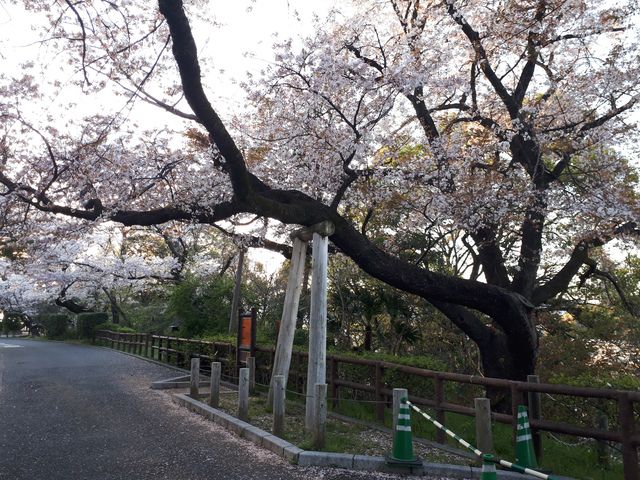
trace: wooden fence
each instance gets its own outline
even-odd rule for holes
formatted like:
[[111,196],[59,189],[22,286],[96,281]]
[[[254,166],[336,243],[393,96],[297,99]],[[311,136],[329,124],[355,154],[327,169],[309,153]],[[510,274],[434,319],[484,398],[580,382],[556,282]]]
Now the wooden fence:
[[[530,417],[531,428],[537,433],[543,431],[621,444],[625,479],[640,480],[638,457],[640,434],[637,429],[638,408],[640,408],[640,392],[515,381],[435,371],[382,361],[327,354],[327,380],[330,400],[335,408],[340,401],[347,399],[370,401],[374,406],[378,420],[384,420],[385,408],[391,407],[393,387],[407,388],[412,393],[408,398],[414,403],[435,409],[437,420],[445,425],[447,412],[474,416],[475,410],[471,406],[474,397],[484,396],[485,388],[504,393],[504,397],[510,399],[510,413],[492,412],[492,420],[511,425],[515,433],[517,426],[517,404],[528,404],[534,399],[546,401],[545,417],[563,419],[561,421]],[[235,345],[230,344],[141,333],[121,333],[98,330],[96,339],[106,346],[142,355],[185,368],[193,357],[222,363],[222,375],[228,380],[235,380],[237,376]],[[298,393],[305,393],[307,352],[293,351],[288,388]],[[268,385],[275,348],[257,346],[256,351],[257,381]],[[604,412],[611,420],[607,429],[593,427],[597,411]],[[444,432],[437,430],[436,442],[445,443]],[[579,424],[566,422],[567,418],[582,420]]]

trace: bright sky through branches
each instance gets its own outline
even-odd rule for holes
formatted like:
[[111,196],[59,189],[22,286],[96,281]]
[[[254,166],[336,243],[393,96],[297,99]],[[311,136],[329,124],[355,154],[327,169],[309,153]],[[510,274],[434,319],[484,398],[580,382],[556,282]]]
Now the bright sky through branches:
[[[237,84],[244,80],[247,72],[257,75],[273,58],[272,43],[291,37],[295,40],[312,32],[314,16],[324,17],[338,0],[327,0],[319,2],[309,2],[298,0],[270,0],[266,1],[244,0],[238,1],[214,0],[210,2],[192,2],[193,17],[192,21],[201,57],[210,56],[211,50],[215,50],[214,61],[208,74],[207,83],[215,86],[215,91],[208,92],[218,108],[223,112],[232,112],[237,104],[243,100],[244,92]],[[46,43],[42,43],[42,28],[49,23],[41,13],[26,12],[22,4],[16,5],[0,1],[0,61],[4,72],[17,73],[26,59],[35,60],[43,66],[40,74],[51,75],[52,70],[59,73],[58,52],[52,51]],[[145,115],[158,109],[144,109]],[[203,11],[199,11],[198,3],[204,3]],[[77,70],[68,77],[81,74]],[[113,99],[106,99],[109,104]]]

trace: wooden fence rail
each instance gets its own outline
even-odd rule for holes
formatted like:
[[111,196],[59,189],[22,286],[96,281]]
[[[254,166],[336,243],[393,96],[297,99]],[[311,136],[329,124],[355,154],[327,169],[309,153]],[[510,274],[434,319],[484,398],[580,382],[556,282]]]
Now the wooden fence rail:
[[[377,419],[383,422],[386,408],[391,406],[394,386],[427,393],[410,395],[409,399],[414,403],[432,407],[439,422],[446,424],[446,416],[448,412],[471,416],[475,414],[472,397],[463,399],[463,404],[451,398],[456,390],[472,387],[502,392],[510,399],[511,413],[491,412],[493,421],[511,425],[515,432],[517,425],[517,404],[528,404],[529,394],[544,394],[549,398],[556,396],[568,397],[567,402],[597,400],[600,409],[604,402],[609,402],[608,410],[613,420],[609,425],[615,428],[606,430],[564,421],[530,418],[532,430],[589,438],[621,444],[625,479],[640,480],[637,449],[640,445],[640,433],[637,428],[638,409],[640,405],[640,392],[515,381],[436,371],[387,362],[336,355],[327,355],[327,380],[330,402],[335,407],[350,394],[352,398],[374,402]],[[98,330],[96,339],[106,346],[145,356],[186,368],[193,357],[222,363],[222,374],[228,379],[237,380],[236,345],[143,333],[122,333]],[[304,394],[307,352],[293,351],[288,389]],[[256,347],[258,382],[268,384],[275,351],[274,347]],[[445,443],[444,432],[437,430],[436,441]],[[427,381],[414,390],[410,387],[417,381]],[[355,380],[349,376],[365,378],[366,382]],[[573,417],[579,416],[575,411],[577,404],[573,403]],[[481,396],[483,392],[479,392],[474,396]]]

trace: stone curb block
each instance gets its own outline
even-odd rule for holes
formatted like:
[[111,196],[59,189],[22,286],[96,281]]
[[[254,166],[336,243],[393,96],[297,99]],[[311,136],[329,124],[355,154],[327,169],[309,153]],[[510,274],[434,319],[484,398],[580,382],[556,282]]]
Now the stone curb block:
[[378,471],[382,468],[386,466],[385,461],[383,457],[378,457],[362,455],[354,455],[353,462],[353,468],[357,470]]
[[243,431],[253,426],[250,423],[240,420],[234,417],[228,418],[228,428],[235,433],[241,437]]
[[[312,451],[306,451],[288,442],[246,422],[239,420],[224,412],[192,398],[185,394],[176,394],[172,396],[174,402],[209,419],[255,444],[273,452],[293,463],[302,466],[335,467],[339,468],[401,474],[418,474],[439,475],[459,479],[481,479],[481,468],[456,465],[427,463],[421,467],[408,469],[388,465],[384,457],[378,457],[359,455]],[[536,478],[531,476],[499,469],[499,479],[504,480],[527,480]],[[571,480],[568,476],[555,478]]]
[[299,454],[298,464],[301,466],[309,466],[332,467],[351,469],[353,468],[354,454],[347,454],[312,451],[304,451]]
[[241,436],[242,437],[255,444],[258,446],[262,446],[263,438],[269,435],[268,433],[258,427],[252,426],[242,431]]
[[293,447],[294,445],[289,442],[271,434],[262,438],[262,447],[263,447],[277,454],[282,457],[284,456],[284,449],[288,447]]
[[291,447],[286,447],[283,452],[283,454],[284,458],[285,458],[292,463],[297,464],[299,463],[299,456],[304,450],[296,446],[289,446]]

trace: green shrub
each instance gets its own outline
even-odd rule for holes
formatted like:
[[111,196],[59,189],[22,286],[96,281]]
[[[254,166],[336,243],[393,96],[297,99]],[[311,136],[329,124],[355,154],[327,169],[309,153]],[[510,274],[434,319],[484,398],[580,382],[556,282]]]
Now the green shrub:
[[63,314],[49,314],[41,317],[41,322],[45,328],[46,336],[49,338],[62,338],[67,336],[68,332],[69,322],[70,320],[68,316]]
[[101,312],[92,312],[90,313],[82,313],[77,315],[77,321],[76,330],[79,338],[90,339],[95,338],[96,325],[107,323],[109,317],[108,314]]
[[20,313],[12,312],[5,312],[3,320],[0,323],[2,333],[8,336],[10,333],[14,333],[18,332],[22,329],[23,323],[23,317]]
[[126,333],[136,333],[136,330],[131,328],[122,326],[111,322],[105,322],[94,326],[94,330],[108,330],[113,332]]
[[205,335],[210,335],[227,332],[231,306],[231,299],[234,286],[233,281],[226,277],[220,277],[207,282],[203,282],[195,278],[187,278],[174,287],[169,298],[166,315],[180,326],[179,336],[189,338]]

